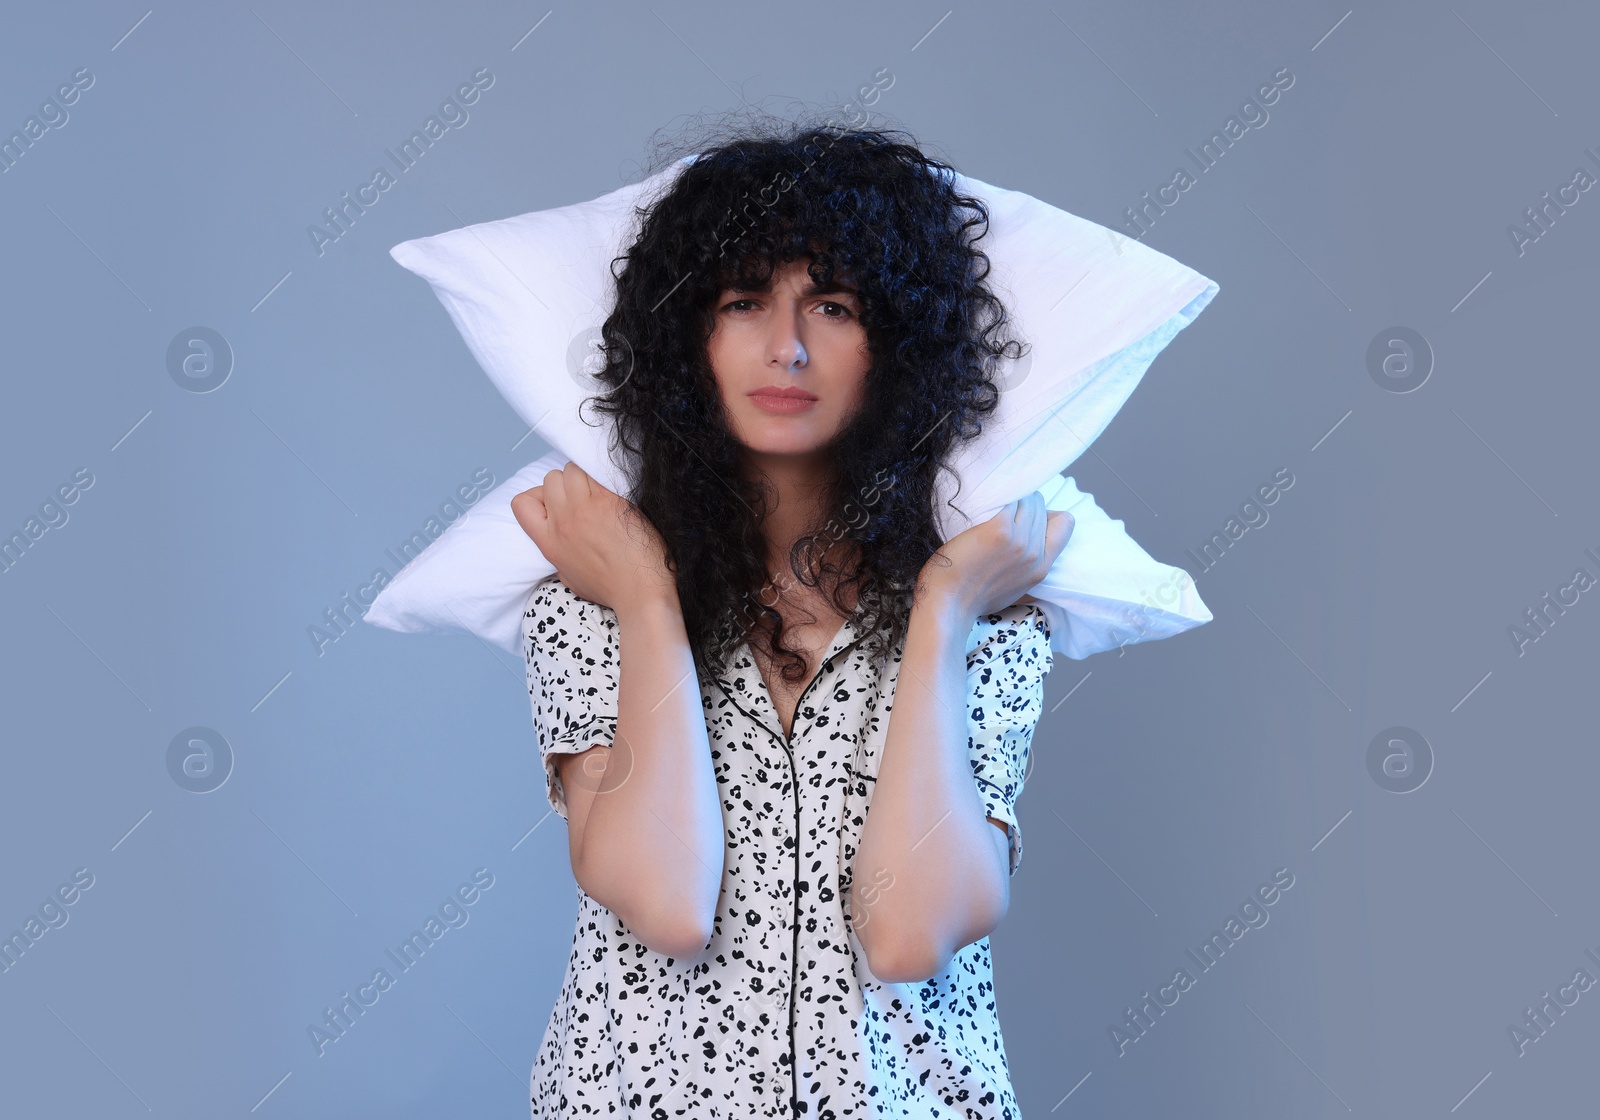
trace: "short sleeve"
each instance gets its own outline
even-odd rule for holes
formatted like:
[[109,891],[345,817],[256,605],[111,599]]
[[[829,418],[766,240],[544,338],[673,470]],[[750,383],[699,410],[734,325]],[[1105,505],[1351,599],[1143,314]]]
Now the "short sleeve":
[[619,690],[619,632],[616,614],[611,608],[582,599],[556,575],[534,587],[523,620],[523,641],[531,710],[545,772],[547,800],[564,821],[569,817],[554,755],[580,753],[597,744],[611,745],[615,738]]
[[967,656],[969,758],[986,815],[1006,823],[1009,840],[1009,874],[1017,873],[1023,850],[1015,804],[1024,784],[1034,730],[1043,710],[1044,678],[1053,667],[1049,622],[1042,608],[1032,603],[1018,603],[976,621]]

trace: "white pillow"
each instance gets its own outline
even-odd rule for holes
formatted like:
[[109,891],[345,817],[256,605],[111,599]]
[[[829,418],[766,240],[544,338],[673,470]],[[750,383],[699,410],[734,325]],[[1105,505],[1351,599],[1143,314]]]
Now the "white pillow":
[[[1031,352],[1000,367],[1005,390],[979,438],[957,448],[951,466],[962,482],[957,514],[944,507],[956,488],[947,473],[940,476],[936,508],[944,540],[986,518],[1013,499],[1039,489],[1050,509],[1072,509],[1077,527],[1047,579],[1029,593],[1046,604],[1055,652],[1079,659],[1121,645],[1167,637],[1212,620],[1186,572],[1155,561],[1062,473],[1107,426],[1160,350],[1204,309],[1219,289],[1213,281],[1139,242],[1024,194],[955,174],[957,190],[984,200],[990,215],[989,233],[978,243],[991,261],[990,283]],[[589,371],[600,359],[594,345],[615,294],[609,262],[624,252],[638,231],[634,207],[649,206],[693,155],[648,179],[579,204],[474,225],[396,245],[390,255],[429,282],[479,363],[508,402],[554,451],[499,486],[384,587],[364,617],[374,625],[410,633],[465,629],[517,653],[526,592],[553,570],[511,515],[509,498],[571,459],[611,490],[626,494],[624,467],[609,456],[609,426],[584,423],[577,406],[602,388]]]
[[[547,472],[565,465],[566,455],[553,451],[502,482],[396,575],[369,606],[365,621],[407,634],[468,631],[520,657],[523,615],[530,590],[555,570],[515,519],[509,504],[514,494],[541,484]],[[1122,645],[1168,637],[1212,620],[1186,571],[1156,562],[1069,477],[1057,476],[1039,488],[1049,510],[1070,510],[1076,523],[1070,539],[1044,581],[1029,592],[1040,601],[1051,622],[1051,645],[1054,652],[1078,659]]]

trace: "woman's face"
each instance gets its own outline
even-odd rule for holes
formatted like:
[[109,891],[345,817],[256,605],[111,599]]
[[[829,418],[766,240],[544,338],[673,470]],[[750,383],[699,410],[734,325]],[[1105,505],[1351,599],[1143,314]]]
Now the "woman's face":
[[[849,277],[835,270],[835,283],[827,290],[816,290],[803,258],[774,270],[769,291],[724,290],[716,299],[714,328],[708,343],[708,357],[733,434],[756,458],[813,456],[841,431],[862,401],[866,374],[871,362],[857,296]],[[804,395],[798,400],[765,394],[763,390],[798,390]]]

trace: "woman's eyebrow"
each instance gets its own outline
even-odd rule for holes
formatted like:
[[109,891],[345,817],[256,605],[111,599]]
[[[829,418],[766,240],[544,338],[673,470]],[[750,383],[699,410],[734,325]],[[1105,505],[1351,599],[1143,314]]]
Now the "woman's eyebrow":
[[[849,283],[836,280],[828,283],[820,283],[813,281],[800,291],[802,298],[826,294],[844,294],[857,295],[857,289]],[[737,293],[768,294],[771,290],[770,280],[768,284],[758,287],[745,287],[735,284],[729,286],[726,291]]]
[[824,294],[848,294],[853,295],[857,294],[857,289],[851,284],[841,281],[835,281],[825,284],[811,283],[802,292],[803,297]]

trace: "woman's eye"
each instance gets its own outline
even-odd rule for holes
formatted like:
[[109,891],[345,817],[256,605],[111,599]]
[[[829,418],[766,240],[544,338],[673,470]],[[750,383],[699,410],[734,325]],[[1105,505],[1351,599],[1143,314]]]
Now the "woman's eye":
[[[848,306],[834,301],[824,301],[817,306],[825,309],[832,308],[837,310],[837,314],[825,313],[823,317],[842,319],[851,317],[852,313]],[[746,305],[754,305],[757,301],[747,298],[731,301],[723,306],[723,310],[729,312],[737,314],[746,310]]]

